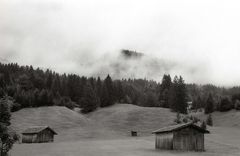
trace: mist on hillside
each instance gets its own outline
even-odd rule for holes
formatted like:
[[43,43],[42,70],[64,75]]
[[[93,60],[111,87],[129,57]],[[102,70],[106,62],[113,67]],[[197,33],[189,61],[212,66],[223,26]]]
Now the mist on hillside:
[[[0,5],[0,57],[1,62],[16,62],[22,65],[32,65],[35,67],[49,68],[61,73],[74,73],[89,76],[100,76],[104,77],[109,73],[115,78],[142,78],[153,79],[159,81],[162,75],[166,73],[173,75],[183,75],[187,82],[206,83],[212,83],[222,85],[233,85],[239,83],[238,64],[238,43],[239,25],[234,18],[237,14],[234,5],[230,4],[226,5],[218,2],[218,4],[202,2],[197,5],[188,0],[188,3],[181,3],[174,0],[168,2],[160,1],[142,2],[134,1],[122,1],[116,2],[105,0],[101,2],[95,1],[86,2],[73,0],[65,1],[49,0],[1,0]],[[126,59],[120,55],[121,49],[127,49],[143,53],[143,57],[136,59]],[[222,13],[220,8],[224,6],[229,11]],[[225,75],[234,75],[231,80],[227,79]],[[221,23],[223,17],[227,22]],[[213,6],[216,10],[211,10]],[[231,29],[228,28],[231,23]]]

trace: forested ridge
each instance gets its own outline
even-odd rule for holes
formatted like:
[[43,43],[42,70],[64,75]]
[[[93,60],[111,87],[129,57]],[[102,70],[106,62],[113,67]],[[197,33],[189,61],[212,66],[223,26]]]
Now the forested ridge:
[[71,109],[75,107],[80,107],[83,113],[87,113],[93,111],[98,108],[105,107],[118,103],[129,103],[146,107],[160,107],[171,108],[174,112],[186,113],[189,106],[193,109],[205,108],[205,113],[210,113],[217,110],[224,111],[229,110],[234,108],[239,109],[240,91],[240,87],[234,87],[230,88],[218,87],[210,84],[204,85],[190,84],[186,84],[181,76],[172,77],[166,74],[161,78],[159,78],[159,82],[145,79],[129,79],[113,80],[110,73],[105,78],[80,76],[76,74],[60,74],[48,69],[46,70],[29,66],[21,66],[16,63],[12,63],[6,64],[0,63],[0,97],[8,96],[8,98],[11,102],[11,107],[12,111],[16,111],[22,108],[29,107],[52,106],[52,105],[65,106]]

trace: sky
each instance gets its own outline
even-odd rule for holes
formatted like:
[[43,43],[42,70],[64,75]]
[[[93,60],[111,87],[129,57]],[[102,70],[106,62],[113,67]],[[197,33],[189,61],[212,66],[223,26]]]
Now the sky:
[[[115,78],[145,78],[160,81],[163,74],[182,75],[187,83],[196,83],[201,84],[212,83],[216,85],[226,86],[239,85],[240,81],[240,2],[228,0],[224,1],[218,0],[180,0],[95,0],[0,0],[0,61],[16,62],[22,65],[33,65],[34,67],[49,68],[61,73],[75,73],[80,75],[105,77],[109,72]],[[144,57],[140,59],[126,60],[119,55],[120,49],[128,49],[144,53]]]

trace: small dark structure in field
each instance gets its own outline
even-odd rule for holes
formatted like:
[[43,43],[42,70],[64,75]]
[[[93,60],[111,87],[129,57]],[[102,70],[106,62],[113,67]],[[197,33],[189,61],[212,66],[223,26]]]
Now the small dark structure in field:
[[131,131],[131,136],[137,136],[137,131]]
[[27,129],[23,132],[22,133],[22,143],[38,143],[49,142],[53,142],[54,140],[54,135],[58,135],[57,134],[54,130],[47,126],[38,126],[36,127],[31,127]]
[[172,126],[162,128],[158,130],[153,132],[156,135],[155,146],[156,149],[178,150],[195,151],[204,151],[204,133],[209,133],[209,131],[202,128],[192,123],[188,123],[186,124],[180,124]]

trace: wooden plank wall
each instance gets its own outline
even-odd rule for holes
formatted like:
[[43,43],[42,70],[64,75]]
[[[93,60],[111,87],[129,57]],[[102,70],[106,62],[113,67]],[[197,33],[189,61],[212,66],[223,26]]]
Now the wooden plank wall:
[[37,141],[38,142],[40,143],[45,142],[53,142],[53,138],[54,136],[52,132],[50,130],[46,129],[44,130],[38,134]]
[[22,136],[22,143],[31,143],[36,141],[37,135],[38,134],[25,134],[23,135]]
[[195,151],[203,151],[204,149],[204,134],[203,134],[196,130],[192,128],[186,128],[179,131],[175,132],[174,131],[173,138],[173,149],[178,150]]
[[169,133],[165,134],[156,134],[155,147],[157,149],[161,149],[172,150],[173,148],[173,133]]
[[48,129],[46,129],[41,132],[37,134],[26,134],[22,135],[22,143],[38,143],[49,142],[53,142],[54,140],[54,136],[53,132]]

